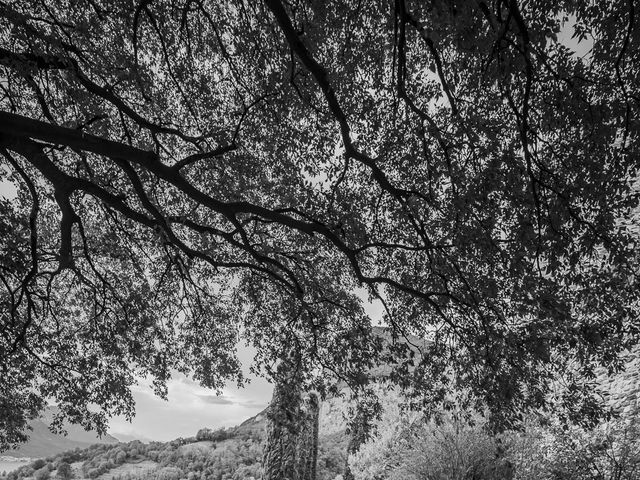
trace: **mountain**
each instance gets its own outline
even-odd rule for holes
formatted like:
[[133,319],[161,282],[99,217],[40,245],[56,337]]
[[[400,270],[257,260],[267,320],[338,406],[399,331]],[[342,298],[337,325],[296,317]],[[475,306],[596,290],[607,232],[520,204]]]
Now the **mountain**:
[[112,444],[116,444],[120,441],[112,436],[107,434],[99,438],[95,432],[85,430],[81,427],[76,425],[65,424],[64,428],[67,432],[67,436],[53,433],[49,430],[49,426],[56,412],[56,407],[49,407],[41,418],[28,422],[32,429],[29,433],[29,438],[28,442],[22,445],[17,449],[2,452],[3,456],[19,457],[42,458],[55,455],[65,451],[77,448],[85,448],[97,443]]
[[109,436],[114,437],[118,442],[126,443],[137,440],[141,441],[144,443],[149,443],[153,441],[153,439],[142,435],[125,433],[119,432],[112,432]]
[[[74,479],[121,480],[179,480],[185,478],[192,480],[248,480],[261,478],[262,451],[267,421],[265,410],[235,427],[215,429],[202,428],[195,437],[177,439],[170,442],[151,442],[146,444],[139,441],[111,444],[105,443],[57,454],[21,467],[4,477],[0,473],[0,479],[18,480],[40,478],[38,471],[48,471],[42,478],[56,478],[59,465],[63,462],[70,464]],[[321,405],[317,469],[317,480],[333,480],[344,471],[348,438],[341,412],[346,403],[340,399],[331,399]]]

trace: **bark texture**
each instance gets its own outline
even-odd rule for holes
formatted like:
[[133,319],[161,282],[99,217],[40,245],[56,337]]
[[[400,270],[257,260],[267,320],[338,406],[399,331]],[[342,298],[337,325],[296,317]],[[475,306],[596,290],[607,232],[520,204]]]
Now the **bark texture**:
[[268,413],[267,433],[263,456],[263,480],[315,480],[316,474],[318,439],[319,397],[314,393],[304,394],[300,380],[296,375],[291,375],[288,382],[282,382],[275,387]]

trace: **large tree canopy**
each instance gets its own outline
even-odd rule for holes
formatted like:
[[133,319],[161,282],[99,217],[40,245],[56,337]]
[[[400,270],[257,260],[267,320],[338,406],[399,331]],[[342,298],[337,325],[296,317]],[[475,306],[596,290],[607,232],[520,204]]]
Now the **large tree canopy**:
[[[233,351],[240,336],[258,348],[258,367],[275,376],[275,362],[294,349],[311,381],[324,388],[322,370],[355,386],[363,384],[377,357],[399,357],[391,377],[432,405],[446,401],[453,386],[464,386],[505,418],[513,418],[522,407],[544,405],[550,380],[563,374],[565,398],[579,415],[590,415],[589,374],[595,365],[618,366],[618,353],[638,339],[637,237],[632,216],[638,202],[640,31],[633,1],[590,2],[493,0],[380,1],[48,0],[4,0],[0,2],[0,173],[18,192],[2,203],[1,234],[0,447],[19,438],[26,418],[54,398],[64,416],[101,429],[108,415],[133,412],[129,388],[141,374],[153,377],[159,394],[175,368],[216,389],[242,375]],[[385,306],[385,321],[396,335],[429,338],[429,350],[413,362],[404,342],[383,351],[354,291],[362,287]]]

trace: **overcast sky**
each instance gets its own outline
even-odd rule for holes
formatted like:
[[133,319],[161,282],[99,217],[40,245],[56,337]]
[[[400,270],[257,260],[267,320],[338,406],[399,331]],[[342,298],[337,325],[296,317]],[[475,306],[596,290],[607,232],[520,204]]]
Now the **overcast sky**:
[[[133,392],[136,403],[136,418],[130,423],[121,417],[112,419],[109,433],[121,440],[129,441],[132,437],[144,440],[153,440],[166,441],[181,437],[194,436],[200,428],[207,427],[212,428],[234,426],[255,415],[266,407],[271,397],[272,385],[263,379],[254,377],[245,372],[252,381],[246,387],[239,389],[233,385],[226,388],[221,396],[217,396],[215,391],[205,388],[179,374],[168,383],[168,402],[156,397],[149,385],[141,384],[134,388]],[[239,355],[246,372],[254,352],[246,348],[239,348]]]

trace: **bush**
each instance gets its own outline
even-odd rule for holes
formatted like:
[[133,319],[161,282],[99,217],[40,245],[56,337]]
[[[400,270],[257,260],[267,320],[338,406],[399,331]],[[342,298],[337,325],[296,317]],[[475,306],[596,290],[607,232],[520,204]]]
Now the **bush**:
[[486,433],[481,426],[470,425],[464,421],[449,418],[441,424],[419,418],[411,422],[400,422],[395,429],[381,432],[374,441],[362,446],[359,452],[350,458],[350,466],[357,480],[373,480],[379,478],[386,478],[390,480],[406,480],[431,479],[454,480],[466,478],[481,480],[509,480],[513,478],[513,465],[504,457],[500,442]]
[[153,475],[158,480],[179,480],[182,476],[182,472],[179,468],[173,467],[165,467],[160,470]]
[[156,461],[158,461],[159,452],[156,450],[152,450],[148,451],[146,456],[151,460]]
[[637,480],[640,470],[640,424],[636,421],[613,420],[601,424],[591,429],[586,429],[576,426],[563,426],[558,423],[546,428],[531,426],[523,433],[514,434],[510,453],[516,468],[516,480],[537,480],[541,478],[553,480],[561,480],[567,478],[574,480],[610,479],[625,480]]
[[123,464],[126,460],[126,454],[124,451],[120,450],[119,450],[116,455],[115,458],[115,463],[118,464]]
[[449,413],[441,412],[438,422],[425,418],[422,414],[402,411],[400,407],[402,399],[397,392],[389,391],[386,395],[383,414],[378,422],[375,435],[367,442],[360,447],[359,451],[349,457],[349,466],[356,480],[376,480],[380,478],[391,480],[415,480],[424,479],[455,480],[471,478],[475,480],[511,480],[513,476],[513,465],[506,456],[505,451],[500,439],[487,433],[484,427],[485,419],[478,414],[468,416],[459,411]]
[[98,469],[94,468],[90,469],[89,469],[87,473],[86,472],[87,477],[92,478],[97,478],[101,473]]
[[216,442],[226,440],[234,437],[233,431],[222,428],[216,430],[212,430],[208,428],[203,428],[198,431],[196,435],[196,441],[212,441]]
[[[110,470],[110,462],[105,461],[101,461],[97,468],[98,471],[100,475]],[[111,465],[113,465],[112,462]]]
[[48,480],[50,475],[50,471],[46,465],[41,468],[35,471],[33,476],[35,480]]

